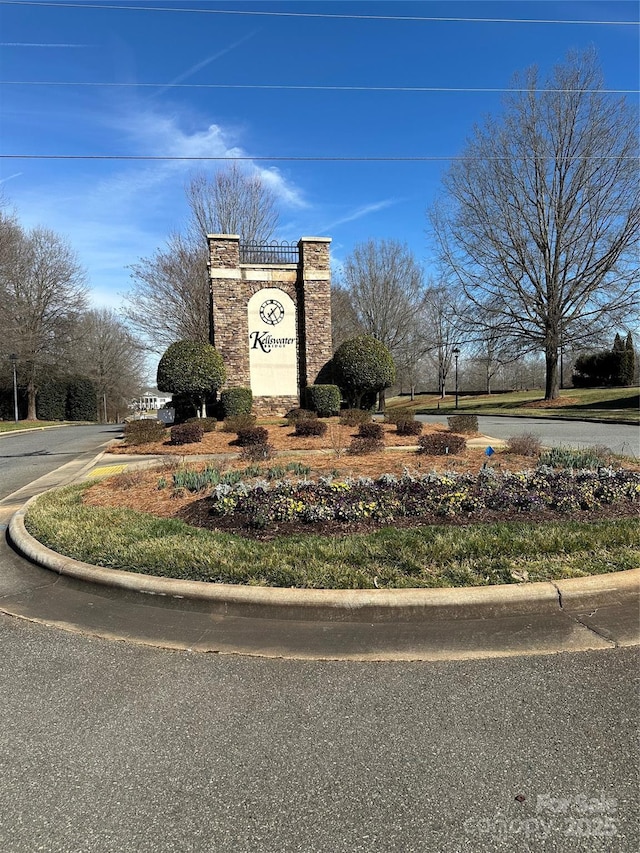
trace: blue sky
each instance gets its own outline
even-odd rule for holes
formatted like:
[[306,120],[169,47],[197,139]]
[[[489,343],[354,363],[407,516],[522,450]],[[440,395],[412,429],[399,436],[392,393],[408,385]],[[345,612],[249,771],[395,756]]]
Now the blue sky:
[[[380,20],[373,16],[532,19],[609,22],[638,20],[638,2],[592,0],[520,2],[401,2],[283,2],[212,0],[88,0],[72,9],[72,0],[29,5],[0,3],[0,153],[209,157],[417,156],[449,157],[459,154],[474,124],[500,109],[501,93],[278,89],[259,89],[252,86],[506,88],[515,72],[536,63],[544,74],[571,49],[597,48],[608,88],[638,91],[639,27],[608,23],[514,23],[424,20]],[[44,225],[68,237],[88,272],[94,305],[118,307],[130,285],[128,266],[161,246],[170,232],[183,228],[187,215],[183,186],[194,168],[216,169],[222,162],[0,159],[0,189],[25,226]],[[374,237],[406,241],[418,259],[429,265],[425,209],[435,199],[446,162],[332,162],[256,159],[245,164],[260,171],[282,203],[279,239],[297,240],[302,235],[330,235],[336,266],[357,243]],[[197,13],[197,9],[301,13],[297,16]],[[14,85],[27,82],[124,85]],[[206,88],[201,84],[214,84],[250,88]]]

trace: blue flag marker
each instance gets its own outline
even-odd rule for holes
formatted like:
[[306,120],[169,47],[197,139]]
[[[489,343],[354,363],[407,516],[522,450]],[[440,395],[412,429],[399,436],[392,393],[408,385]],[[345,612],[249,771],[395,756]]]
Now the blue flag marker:
[[491,446],[488,446],[485,452],[485,454],[487,457],[491,457],[495,452]]

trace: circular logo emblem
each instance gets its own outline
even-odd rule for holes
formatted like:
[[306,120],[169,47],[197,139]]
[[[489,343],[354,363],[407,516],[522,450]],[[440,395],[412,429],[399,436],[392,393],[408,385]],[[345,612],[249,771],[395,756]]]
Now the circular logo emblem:
[[281,303],[273,299],[269,299],[262,304],[259,311],[260,318],[268,325],[276,325],[284,318],[284,308]]

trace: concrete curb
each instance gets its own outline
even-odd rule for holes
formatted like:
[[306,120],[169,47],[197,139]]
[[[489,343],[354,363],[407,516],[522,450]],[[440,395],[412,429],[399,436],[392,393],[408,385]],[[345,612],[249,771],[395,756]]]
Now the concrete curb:
[[45,547],[26,531],[24,519],[33,498],[11,517],[8,533],[11,541],[20,552],[42,567],[83,582],[116,588],[125,592],[159,596],[188,602],[213,613],[287,620],[343,622],[402,622],[440,620],[479,620],[531,614],[558,613],[570,604],[573,610],[583,606],[594,608],[629,600],[640,592],[640,569],[568,581],[453,589],[343,590],[319,590],[246,586],[179,580],[93,566],[61,555]]

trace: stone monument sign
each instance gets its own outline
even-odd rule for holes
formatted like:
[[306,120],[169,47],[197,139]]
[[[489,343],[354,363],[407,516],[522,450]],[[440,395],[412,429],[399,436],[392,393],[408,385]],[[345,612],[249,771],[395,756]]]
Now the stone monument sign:
[[315,382],[321,369],[332,356],[331,323],[329,237],[302,237],[297,244],[241,244],[238,235],[208,235],[211,305],[211,340],[225,362],[228,379],[226,387],[251,387],[255,409],[262,414],[280,414],[300,404],[301,394],[306,386]]

